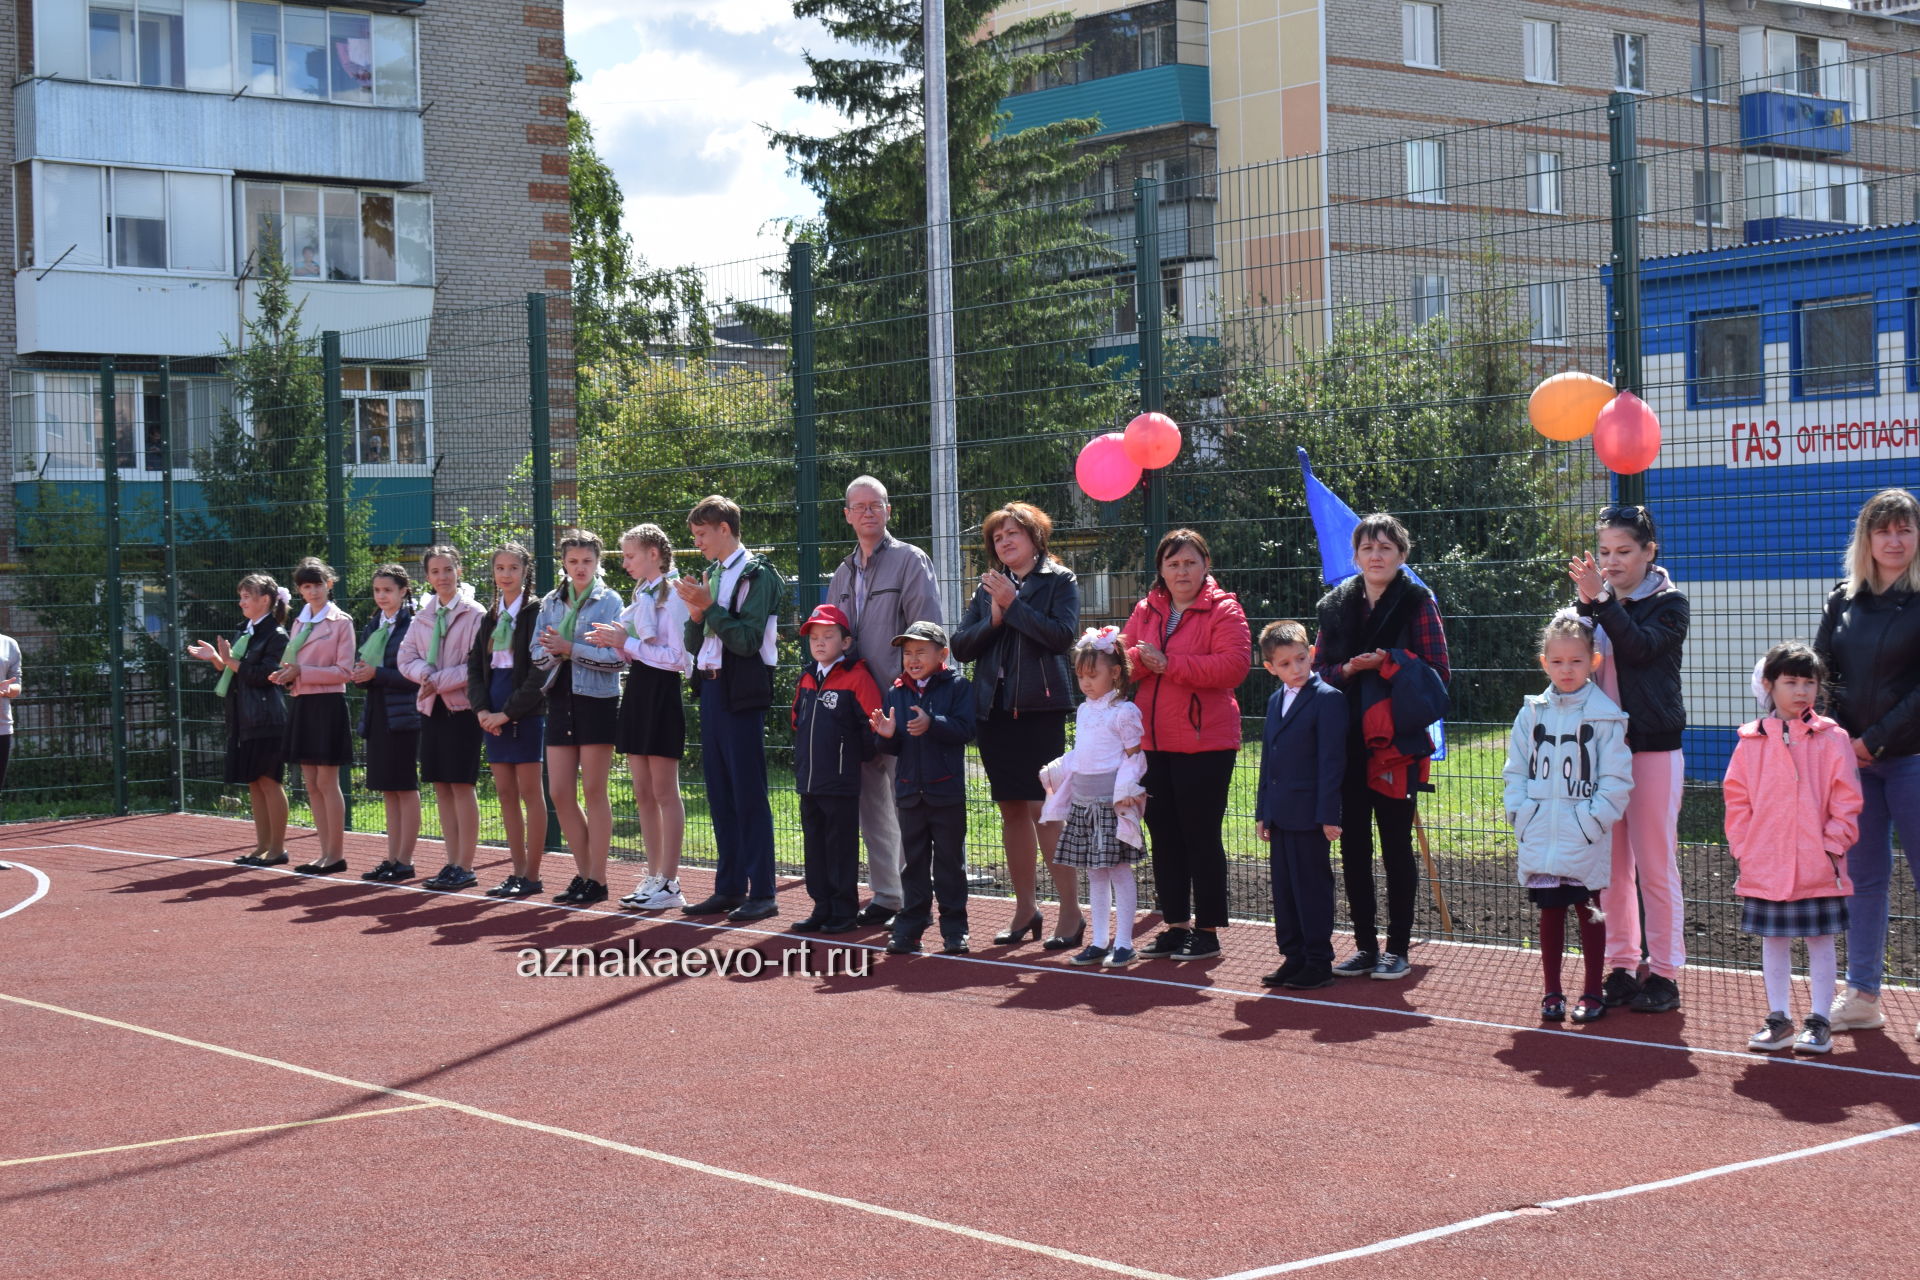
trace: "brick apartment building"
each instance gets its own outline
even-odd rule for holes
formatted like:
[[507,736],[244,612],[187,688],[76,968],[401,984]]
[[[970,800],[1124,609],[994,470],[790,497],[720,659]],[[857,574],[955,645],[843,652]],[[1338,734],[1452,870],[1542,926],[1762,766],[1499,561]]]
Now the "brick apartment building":
[[[1540,346],[1601,347],[1603,298],[1594,269],[1604,252],[1609,205],[1605,103],[1616,89],[1653,100],[1639,122],[1641,233],[1646,253],[1684,252],[1749,239],[1920,217],[1915,155],[1920,148],[1920,30],[1892,0],[1859,0],[1854,9],[1790,0],[1707,0],[1704,62],[1698,0],[1542,3],[1537,0],[1161,0],[1119,8],[1105,0],[1009,0],[987,28],[1049,11],[1073,16],[1051,45],[1085,52],[1046,83],[1018,85],[1005,101],[1013,129],[1088,115],[1102,121],[1093,145],[1120,147],[1091,188],[1094,227],[1121,244],[1132,235],[1134,179],[1159,182],[1163,306],[1202,330],[1223,314],[1291,315],[1315,331],[1342,308],[1392,305],[1407,324],[1455,311],[1462,296],[1490,285],[1475,246],[1502,245],[1495,284]],[[1741,120],[1743,110],[1820,110],[1847,126],[1830,135],[1785,137]],[[1117,312],[1114,341],[1129,341],[1132,307]],[[1537,124],[1505,130],[1485,126],[1530,118]]]
[[479,509],[526,451],[524,414],[500,413],[498,390],[426,356],[471,309],[569,288],[565,55],[560,0],[356,0],[332,6],[240,0],[13,0],[12,93],[0,110],[0,140],[11,152],[12,197],[0,206],[16,259],[0,300],[0,361],[11,383],[8,450],[14,481],[0,490],[0,558],[16,560],[15,491],[34,478],[57,478],[83,490],[102,481],[98,359],[114,356],[122,491],[156,484],[166,461],[159,446],[157,358],[174,357],[171,414],[183,503],[194,501],[190,460],[233,404],[216,359],[256,306],[255,267],[263,237],[279,237],[308,333],[387,326],[379,336],[346,342],[347,448],[356,495],[372,498],[375,541],[417,545],[459,505]]

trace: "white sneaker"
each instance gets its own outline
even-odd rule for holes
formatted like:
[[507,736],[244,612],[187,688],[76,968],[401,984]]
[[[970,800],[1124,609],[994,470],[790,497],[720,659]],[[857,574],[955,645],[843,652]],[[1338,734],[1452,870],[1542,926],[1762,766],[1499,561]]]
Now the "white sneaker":
[[664,877],[650,874],[639,883],[634,891],[620,899],[621,906],[640,908],[665,882]]
[[1853,987],[1847,987],[1832,1005],[1828,1018],[1833,1032],[1880,1028],[1886,1021],[1879,1000]]
[[649,877],[649,882],[657,881],[653,893],[638,905],[642,910],[657,911],[684,906],[685,902],[678,879],[667,879],[663,877]]

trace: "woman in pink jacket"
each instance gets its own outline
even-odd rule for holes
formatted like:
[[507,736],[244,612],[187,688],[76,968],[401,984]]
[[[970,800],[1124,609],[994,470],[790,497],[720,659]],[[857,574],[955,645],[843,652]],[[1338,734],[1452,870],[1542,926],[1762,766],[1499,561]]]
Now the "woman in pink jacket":
[[460,580],[460,555],[452,545],[435,545],[423,557],[423,570],[433,593],[417,613],[402,642],[399,663],[401,673],[420,687],[415,704],[423,719],[420,737],[420,781],[433,783],[447,865],[422,887],[443,890],[466,889],[478,881],[472,868],[477,846],[478,809],[476,792],[483,733],[467,697],[468,657],[485,613]]
[[[1749,1039],[1749,1047],[1759,1052],[1791,1047],[1797,1053],[1824,1054],[1830,1050],[1831,1026],[1826,1012],[1834,1001],[1837,975],[1835,940],[1847,928],[1847,898],[1853,891],[1845,870],[1845,855],[1856,838],[1863,797],[1849,736],[1836,722],[1815,712],[1824,665],[1811,647],[1797,641],[1774,645],[1760,665],[1760,690],[1772,713],[1742,727],[1724,780],[1725,826],[1730,852],[1740,865],[1736,893],[1744,899],[1741,929],[1762,938],[1764,980],[1770,1008],[1763,1028]],[[1807,939],[1812,1009],[1797,1037],[1791,1016],[1792,939]]]
[[268,678],[288,691],[290,703],[285,758],[299,764],[319,844],[320,856],[293,869],[301,874],[326,875],[344,871],[345,805],[339,770],[352,762],[352,740],[344,692],[355,654],[353,620],[329,598],[337,575],[318,558],[306,557],[294,568],[293,581],[306,605],[289,625],[290,636],[277,671]]
[[1187,960],[1218,956],[1217,930],[1228,925],[1227,867],[1221,833],[1231,779],[1241,741],[1241,714],[1234,692],[1251,668],[1251,634],[1238,598],[1222,589],[1210,574],[1210,552],[1204,537],[1191,529],[1178,529],[1163,536],[1155,552],[1156,580],[1122,629],[1139,683],[1134,699],[1143,717],[1148,802],[1144,820],[1149,831],[1156,896],[1165,927],[1139,955]]

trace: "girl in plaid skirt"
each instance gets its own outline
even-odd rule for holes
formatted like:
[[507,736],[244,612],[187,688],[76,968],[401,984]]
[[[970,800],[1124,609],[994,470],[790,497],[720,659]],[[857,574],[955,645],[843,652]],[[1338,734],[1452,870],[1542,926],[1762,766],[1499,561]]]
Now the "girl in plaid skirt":
[[[1139,708],[1129,700],[1134,686],[1127,651],[1118,627],[1087,629],[1070,652],[1084,701],[1076,711],[1075,747],[1041,769],[1041,782],[1048,795],[1040,819],[1045,822],[1065,820],[1053,859],[1056,864],[1086,870],[1094,934],[1093,943],[1069,959],[1076,965],[1124,966],[1136,959],[1132,933],[1138,893],[1132,867],[1142,854],[1140,815],[1144,805],[1143,723]],[[1117,924],[1109,935],[1109,909],[1116,913]]]
[[[1736,891],[1743,899],[1742,930],[1762,938],[1764,982],[1770,1010],[1763,1027],[1748,1040],[1752,1050],[1824,1054],[1830,1050],[1831,1027],[1825,1012],[1832,1005],[1837,982],[1835,938],[1847,927],[1847,898],[1853,891],[1845,870],[1845,853],[1855,841],[1863,797],[1847,731],[1815,710],[1825,669],[1818,655],[1804,643],[1787,642],[1773,646],[1756,670],[1755,693],[1770,714],[1742,727],[1723,784],[1729,850],[1740,866]],[[1792,939],[1807,940],[1812,1009],[1798,1035],[1791,1017]]]

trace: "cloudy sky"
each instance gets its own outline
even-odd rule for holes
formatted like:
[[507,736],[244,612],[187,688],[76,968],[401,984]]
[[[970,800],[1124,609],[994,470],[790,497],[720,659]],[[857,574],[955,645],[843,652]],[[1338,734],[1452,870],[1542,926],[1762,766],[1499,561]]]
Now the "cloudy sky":
[[832,44],[819,25],[794,19],[787,0],[571,0],[566,9],[568,46],[583,76],[578,100],[625,194],[625,226],[648,261],[655,266],[723,263],[774,252],[781,246],[769,219],[817,213],[817,201],[786,169],[785,156],[768,148],[764,126],[823,134],[836,126],[833,113],[795,99],[793,88],[807,80],[802,50],[826,51]]

